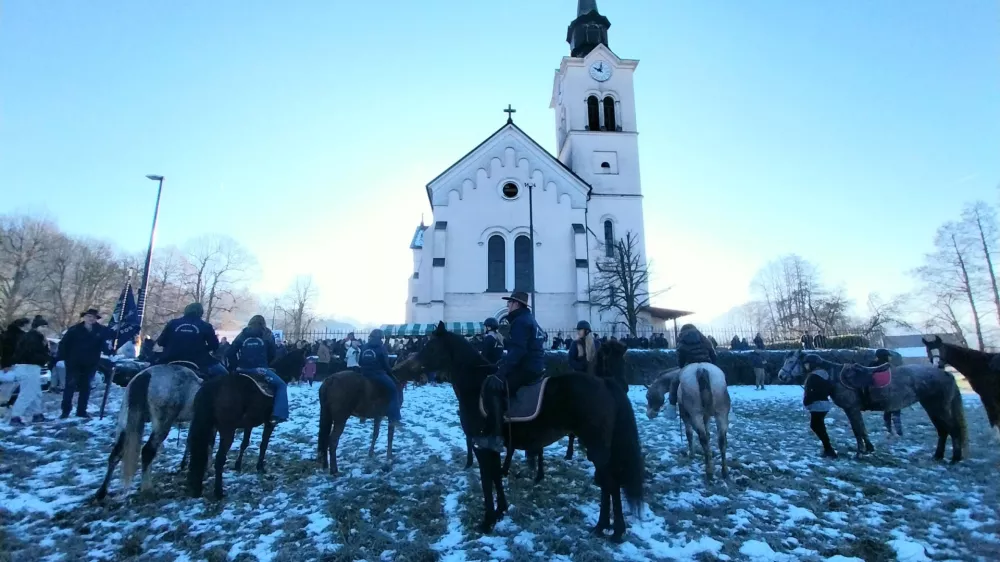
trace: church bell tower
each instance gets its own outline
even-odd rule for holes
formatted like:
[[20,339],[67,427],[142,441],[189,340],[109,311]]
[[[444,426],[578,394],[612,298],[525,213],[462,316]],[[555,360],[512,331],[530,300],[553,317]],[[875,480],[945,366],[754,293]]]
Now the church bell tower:
[[608,47],[608,30],[611,25],[609,20],[598,12],[595,0],[578,0],[577,17],[570,24],[567,31],[567,41],[571,47],[571,57],[584,57],[600,44]]

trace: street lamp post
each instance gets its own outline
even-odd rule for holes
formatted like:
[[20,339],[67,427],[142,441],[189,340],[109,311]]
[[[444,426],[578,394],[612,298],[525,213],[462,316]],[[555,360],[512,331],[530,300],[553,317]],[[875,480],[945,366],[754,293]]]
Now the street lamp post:
[[537,316],[537,312],[535,304],[535,263],[534,254],[535,246],[534,239],[533,216],[533,194],[534,182],[526,182],[525,184],[529,192],[529,238],[531,263],[530,294],[531,306],[533,313]]
[[164,180],[162,175],[146,175],[146,178],[158,182],[158,188],[153,218],[151,232],[145,262],[137,305],[141,333],[144,320],[145,301],[147,294],[148,282],[150,271],[152,253],[153,251],[159,210]]

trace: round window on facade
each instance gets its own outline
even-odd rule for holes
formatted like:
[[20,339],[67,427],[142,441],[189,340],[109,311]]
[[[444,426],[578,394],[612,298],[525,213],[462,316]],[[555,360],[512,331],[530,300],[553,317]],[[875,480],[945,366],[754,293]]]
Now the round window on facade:
[[514,182],[509,182],[504,184],[502,188],[502,192],[503,196],[509,199],[513,199],[517,197],[519,190],[518,186]]

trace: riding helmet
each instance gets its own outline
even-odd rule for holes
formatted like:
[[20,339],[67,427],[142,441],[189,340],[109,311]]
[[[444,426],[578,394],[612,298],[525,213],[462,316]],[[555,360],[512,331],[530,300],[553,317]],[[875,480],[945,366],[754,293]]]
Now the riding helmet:
[[577,323],[576,329],[579,330],[586,330],[587,332],[591,332],[592,330],[591,326],[589,322],[585,320],[582,320]]
[[499,330],[499,323],[496,318],[492,317],[487,317],[483,324],[486,329]]

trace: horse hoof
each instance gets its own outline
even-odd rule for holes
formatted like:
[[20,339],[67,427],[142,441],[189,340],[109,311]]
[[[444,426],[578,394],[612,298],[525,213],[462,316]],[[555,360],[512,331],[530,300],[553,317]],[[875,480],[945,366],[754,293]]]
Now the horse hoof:
[[478,527],[479,532],[483,534],[488,534],[492,533],[496,523],[495,521],[487,521],[482,522]]
[[565,460],[572,460],[573,458],[573,454],[569,453],[567,453],[564,457]]
[[340,474],[338,470],[330,470],[330,475],[333,477],[338,477]]
[[234,471],[239,472],[241,472],[242,468],[242,463],[238,462],[239,463],[236,463],[234,467]]
[[224,492],[221,490],[216,490],[214,494],[215,499],[219,501],[223,500],[225,496]]
[[470,469],[473,465],[473,463],[471,462],[469,462],[465,464],[464,469],[466,470]]
[[728,480],[729,476],[729,473],[727,469],[723,469],[721,472],[721,476],[723,480]]
[[370,449],[368,453],[368,457],[371,458],[375,456],[375,451],[372,449]]
[[256,469],[259,475],[260,474],[267,474],[267,471],[264,465],[258,465]]
[[944,456],[943,454],[939,455],[935,454],[932,458],[936,461],[942,461],[944,460]]
[[99,502],[103,501],[106,498],[107,494],[107,490],[103,488],[99,489],[95,496],[95,500]]
[[383,465],[382,466],[380,470],[384,473],[387,473],[391,471],[392,466],[391,463],[387,463]]
[[608,528],[600,523],[591,529],[591,534],[595,536],[602,537],[604,536],[604,531]]
[[623,539],[624,532],[616,532],[606,539],[611,542],[616,544],[620,544],[624,542],[624,537]]
[[538,476],[533,479],[534,484],[540,484],[544,479],[544,477],[542,476]]

